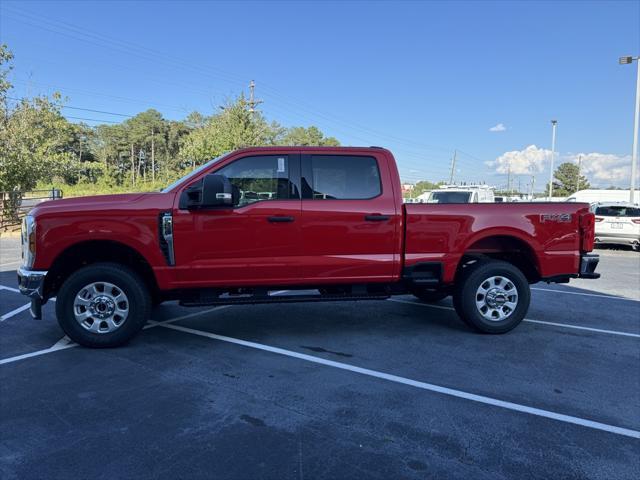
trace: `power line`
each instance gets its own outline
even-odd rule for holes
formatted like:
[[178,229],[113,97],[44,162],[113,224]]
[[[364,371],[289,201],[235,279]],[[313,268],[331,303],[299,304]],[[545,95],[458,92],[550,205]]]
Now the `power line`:
[[[178,64],[206,74],[218,77],[230,82],[239,81],[237,76],[221,70],[208,67],[195,66],[187,63],[180,59],[168,56],[163,53],[135,44],[92,32],[67,22],[56,20],[46,19],[31,12],[12,9],[6,9],[11,13],[28,17],[37,21],[70,31],[88,38],[79,38],[63,31],[47,29],[41,25],[30,24],[22,19],[23,22],[33,26],[99,46],[119,50],[125,49],[125,53],[139,56],[147,59],[151,56],[174,64]],[[413,145],[432,150],[450,151],[451,149],[447,147],[429,145],[377,131],[350,121],[346,122],[338,117],[324,114],[314,107],[305,108],[304,104],[280,94],[278,90],[263,83],[263,89],[272,90],[273,94],[265,93],[281,98],[281,102],[287,103],[299,109],[310,111],[316,119],[318,116],[323,117],[334,123],[341,123],[348,127],[371,133],[378,137],[388,138],[393,141]],[[136,50],[146,52],[142,54],[131,50]],[[91,40],[91,38],[96,39],[101,44]]]
[[117,121],[104,120],[87,118],[71,116],[66,116],[65,118],[85,121],[89,121],[107,123],[111,123],[113,124],[122,123]]
[[[52,104],[54,105],[63,108],[77,110],[111,115],[118,116],[133,118],[135,116],[133,115],[105,111],[99,110],[91,109],[60,104]],[[21,98],[11,97],[7,96],[8,99],[16,101],[22,101],[27,99],[25,97]]]

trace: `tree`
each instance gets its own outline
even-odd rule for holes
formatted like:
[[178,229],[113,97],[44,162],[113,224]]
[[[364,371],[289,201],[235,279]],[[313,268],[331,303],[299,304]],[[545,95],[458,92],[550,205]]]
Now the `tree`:
[[276,123],[269,124],[259,112],[251,112],[243,94],[234,101],[228,103],[220,114],[209,117],[207,123],[201,128],[195,129],[183,139],[180,156],[183,161],[183,167],[199,165],[228,151],[250,146],[275,145],[283,129]]
[[325,137],[323,133],[315,126],[310,126],[309,128],[299,127],[289,128],[280,142],[281,145],[289,145],[293,146],[297,145],[304,146],[339,146],[340,142],[333,137]]
[[16,107],[9,112],[0,129],[0,191],[33,189],[40,180],[50,180],[59,165],[74,159],[73,149],[74,127],[60,114],[60,95],[54,95],[52,99],[41,97],[21,100]]
[[558,166],[554,173],[553,192],[555,196],[568,196],[580,189],[587,189],[591,187],[586,176],[580,175],[578,187],[578,172],[579,170],[577,165],[569,162],[565,162]]

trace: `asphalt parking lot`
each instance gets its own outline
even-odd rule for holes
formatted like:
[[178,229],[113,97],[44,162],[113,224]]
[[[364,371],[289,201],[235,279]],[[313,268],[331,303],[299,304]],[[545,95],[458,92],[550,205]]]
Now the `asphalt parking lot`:
[[247,306],[189,309],[171,303],[158,306],[148,327],[128,347],[92,351],[67,342],[55,321],[53,301],[44,306],[45,320],[33,321],[15,289],[19,254],[17,239],[0,239],[0,479],[37,478],[309,478],[559,478],[640,479],[640,254],[629,251],[600,250],[602,279],[561,285],[535,285],[528,319],[509,335],[491,336],[472,333],[457,318],[448,299],[430,307],[407,295],[390,301]]

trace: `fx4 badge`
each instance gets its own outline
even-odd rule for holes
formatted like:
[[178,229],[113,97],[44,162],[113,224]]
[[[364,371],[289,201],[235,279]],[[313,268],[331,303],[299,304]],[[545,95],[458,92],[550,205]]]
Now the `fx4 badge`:
[[543,223],[551,222],[564,223],[570,223],[572,219],[572,214],[540,214],[540,222]]

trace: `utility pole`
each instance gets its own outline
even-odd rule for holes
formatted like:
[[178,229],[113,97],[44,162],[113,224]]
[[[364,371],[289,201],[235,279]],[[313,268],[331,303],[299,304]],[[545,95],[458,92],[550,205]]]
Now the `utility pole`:
[[511,176],[511,165],[509,160],[508,165],[508,171],[507,176],[508,174],[507,183],[507,189],[510,195],[512,193]]
[[136,186],[135,185],[135,161],[134,146],[135,145],[131,144],[131,167],[132,185]]
[[457,150],[454,150],[454,154],[452,158],[451,167],[449,184],[452,185],[453,183],[455,170],[456,158],[457,154]]
[[550,175],[548,193],[548,201],[551,201],[553,193],[554,160],[555,154],[556,131],[557,125],[557,120],[551,120],[552,126],[552,145],[551,154],[550,171]]
[[530,195],[531,199],[533,199],[533,195],[535,184],[535,175],[532,175],[531,182],[531,186]]
[[576,192],[580,190],[580,185],[581,169],[582,159],[582,155],[579,155],[578,164],[578,168],[576,184]]
[[256,112],[255,107],[260,104],[263,103],[263,100],[259,100],[254,98],[255,83],[252,79],[249,85],[250,92],[248,104],[249,106],[249,111],[253,114]]
[[155,153],[154,134],[155,132],[153,128],[151,134],[151,151],[152,171],[152,181],[155,182]]
[[636,95],[635,102],[634,128],[633,133],[632,160],[631,171],[630,194],[630,203],[635,203],[635,185],[637,173],[638,149],[638,133],[640,118],[640,57],[627,56],[625,57],[619,57],[619,64],[632,64],[635,59],[637,66]]

